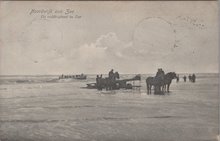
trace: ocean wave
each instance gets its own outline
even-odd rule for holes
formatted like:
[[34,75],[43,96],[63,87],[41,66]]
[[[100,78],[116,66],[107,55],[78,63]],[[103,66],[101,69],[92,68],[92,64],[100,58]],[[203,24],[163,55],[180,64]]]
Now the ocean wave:
[[[5,84],[24,84],[41,83],[65,83],[80,82],[95,82],[96,75],[88,75],[86,80],[80,80],[71,78],[65,79],[59,79],[59,76],[50,75],[46,76],[42,75],[42,76],[35,75],[31,76],[22,76],[17,75],[19,76],[0,76],[0,85]],[[197,78],[202,80],[208,78],[218,78],[218,74],[214,73],[210,74],[196,74]],[[124,79],[133,77],[136,74],[121,74],[120,77],[120,79]],[[153,74],[141,74],[142,81],[143,80],[144,80],[149,76],[153,76]],[[180,78],[183,78],[181,77],[185,74],[180,74]],[[107,77],[107,75],[105,75],[103,76]]]
[[[52,79],[0,79],[0,85],[5,84],[26,84],[41,83],[65,83],[76,82],[77,80],[73,79],[62,79],[54,78]],[[82,80],[78,80],[79,81],[84,81]]]

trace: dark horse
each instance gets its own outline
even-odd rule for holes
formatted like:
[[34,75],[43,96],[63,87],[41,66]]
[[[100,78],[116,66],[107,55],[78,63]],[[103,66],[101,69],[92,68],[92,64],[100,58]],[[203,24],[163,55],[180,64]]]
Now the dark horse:
[[169,92],[169,88],[172,81],[172,79],[176,78],[177,77],[175,72],[170,72],[166,74],[165,73],[164,77],[149,77],[146,79],[147,91],[148,94],[151,94],[151,89],[153,85],[154,87],[154,92],[155,94],[162,93],[165,91]]
[[100,79],[100,86],[98,86],[102,88],[100,89],[105,88],[107,89],[105,90],[111,90],[116,89],[117,86],[116,85],[115,80],[120,78],[119,75],[118,71],[117,73],[116,71],[110,79],[109,77]]
[[151,89],[153,85],[154,87],[154,92],[156,93],[161,92],[161,88],[163,85],[163,78],[159,77],[148,77],[146,80],[147,89],[147,93],[150,94],[151,94]]
[[177,76],[175,72],[171,72],[167,73],[164,77],[164,81],[163,84],[164,82],[163,86],[163,90],[166,90],[164,91],[169,93],[170,91],[169,90],[170,84],[171,84],[173,79],[177,78]]

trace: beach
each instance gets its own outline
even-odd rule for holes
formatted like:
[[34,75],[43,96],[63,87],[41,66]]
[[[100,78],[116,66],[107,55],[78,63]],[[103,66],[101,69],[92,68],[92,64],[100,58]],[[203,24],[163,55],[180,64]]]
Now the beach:
[[[137,88],[130,90],[123,89],[110,91],[99,91],[95,89],[89,89],[83,88],[88,83],[95,82],[96,75],[88,75],[86,80],[57,80],[58,76],[0,76],[0,141],[59,141],[63,140],[68,141],[217,141],[218,129],[218,102],[219,98],[218,93],[218,74],[196,74],[197,78],[195,84],[188,81],[183,83],[182,74],[178,83],[174,79],[171,85],[169,94],[161,95],[147,94],[145,79],[151,75],[142,74],[140,82],[135,82],[135,85],[141,85],[141,88]],[[129,78],[135,76],[134,74],[128,75],[122,74],[121,78]]]

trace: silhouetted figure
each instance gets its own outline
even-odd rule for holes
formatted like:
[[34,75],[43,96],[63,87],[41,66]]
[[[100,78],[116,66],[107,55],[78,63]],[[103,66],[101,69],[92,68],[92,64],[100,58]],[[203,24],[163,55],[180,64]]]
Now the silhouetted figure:
[[98,76],[97,74],[96,79],[96,84],[98,85],[99,74]]
[[99,75],[97,75],[96,80],[96,85],[98,90],[101,90],[100,79]]
[[60,77],[59,75],[59,79],[63,79],[64,77],[63,73]]
[[163,72],[162,68],[159,68],[156,74],[156,77],[160,77],[165,75],[164,70]]
[[99,80],[100,90],[102,90],[103,86],[102,82],[101,82],[103,78],[102,75],[102,73],[99,78]]
[[191,79],[192,79],[193,84],[194,83],[196,79],[196,78],[195,74],[193,74]]
[[192,76],[190,74],[188,77],[189,81],[193,82],[192,81]]
[[110,89],[111,91],[114,81],[114,70],[112,68],[111,71],[109,73],[108,81],[107,85],[108,89]]
[[186,78],[187,78],[184,74],[183,80],[184,78],[184,82],[186,82]]
[[176,80],[177,84],[179,81],[179,75],[177,75]]
[[114,75],[114,70],[112,68],[111,71],[109,73],[109,78],[112,79]]
[[[154,82],[155,80],[156,83],[161,82],[165,79],[164,78],[165,74],[163,70],[161,69],[163,68],[159,68],[156,74]],[[161,87],[162,89],[161,85],[154,85],[154,90],[156,95],[157,92],[157,94],[161,93]]]

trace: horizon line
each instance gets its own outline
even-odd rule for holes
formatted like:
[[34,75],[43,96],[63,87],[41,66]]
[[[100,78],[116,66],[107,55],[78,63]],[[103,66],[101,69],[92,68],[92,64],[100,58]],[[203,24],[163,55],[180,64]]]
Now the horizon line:
[[[83,73],[74,73],[70,74],[68,73],[64,74],[64,73],[59,73],[61,74],[0,74],[0,76],[55,76],[59,75],[58,76],[63,74],[63,75],[79,75]],[[181,72],[176,74],[194,74],[192,73],[197,74],[219,74],[219,72]],[[97,75],[99,74],[106,75],[109,73],[84,73],[82,74],[89,75]],[[121,74],[156,74],[154,73],[118,73]]]

